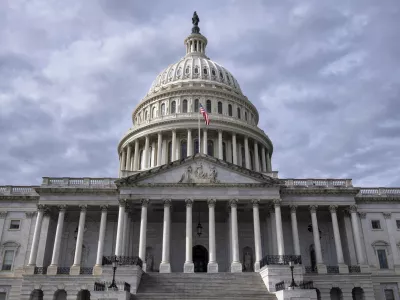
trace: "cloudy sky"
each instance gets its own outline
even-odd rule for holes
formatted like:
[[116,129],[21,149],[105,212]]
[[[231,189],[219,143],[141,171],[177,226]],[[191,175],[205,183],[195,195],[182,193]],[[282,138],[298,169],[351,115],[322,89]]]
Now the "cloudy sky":
[[184,54],[183,40],[190,33],[193,10],[199,13],[201,31],[208,39],[207,55],[234,73],[247,97],[258,107],[261,117],[260,126],[274,142],[273,169],[279,170],[281,178],[353,178],[353,183],[359,186],[400,186],[400,4],[398,0],[311,0],[281,1],[249,0],[204,1],[182,0],[167,1],[99,0],[2,0],[0,4],[0,184],[25,185],[39,185],[42,176],[67,177],[116,177],[118,168],[117,143],[131,125],[130,116],[135,106],[146,93],[157,74],[169,64],[179,60]]

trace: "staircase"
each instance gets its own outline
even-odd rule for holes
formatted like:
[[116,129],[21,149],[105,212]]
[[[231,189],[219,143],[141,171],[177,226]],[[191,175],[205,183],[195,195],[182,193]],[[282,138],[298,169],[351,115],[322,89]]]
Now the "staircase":
[[167,274],[155,273],[143,273],[140,285],[136,295],[131,298],[138,300],[154,300],[158,299],[169,300],[197,300],[220,299],[226,299],[233,300],[237,299],[250,300],[276,300],[276,296],[268,291],[263,282],[259,273],[194,273],[190,274],[186,273],[171,273]]

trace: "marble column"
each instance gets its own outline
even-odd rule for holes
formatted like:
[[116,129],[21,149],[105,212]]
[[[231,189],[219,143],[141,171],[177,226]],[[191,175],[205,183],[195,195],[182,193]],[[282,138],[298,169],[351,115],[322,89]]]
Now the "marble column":
[[160,132],[158,133],[157,146],[157,166],[160,166],[162,163],[162,133]]
[[80,274],[82,253],[83,237],[84,237],[85,223],[86,217],[87,205],[79,205],[80,209],[81,209],[80,213],[78,229],[78,233],[77,235],[75,253],[74,260],[73,264],[70,269],[70,275],[78,275]]
[[309,208],[311,215],[312,226],[313,232],[313,236],[315,251],[316,258],[317,268],[318,273],[327,273],[327,269],[323,262],[322,253],[321,248],[319,231],[317,217],[317,213],[316,215],[317,210],[317,206],[312,204]]
[[124,220],[125,214],[126,200],[119,199],[119,209],[118,218],[117,229],[116,240],[115,255],[117,256],[121,256],[122,254],[122,240],[123,236]]
[[246,136],[244,137],[245,159],[245,166],[248,170],[249,169],[251,168],[250,161],[249,147],[248,142],[248,137]]
[[266,163],[266,157],[265,148],[263,145],[261,150],[262,166],[262,172],[267,172]]
[[126,162],[127,154],[125,148],[122,149],[122,155],[121,153],[122,159],[121,157],[122,161],[121,163],[122,165],[122,170],[125,170],[126,168]]
[[399,254],[398,245],[396,241],[397,229],[397,227],[395,221],[392,221],[392,214],[390,213],[384,212],[386,213],[382,213],[386,222],[390,244],[392,252],[393,259],[395,272],[397,275],[400,271],[400,269]]
[[131,169],[130,170],[131,164],[131,158],[132,146],[129,144],[128,143],[127,150],[127,154],[126,161],[125,170],[126,170],[130,171]]
[[66,208],[66,205],[60,205],[59,208],[59,212],[57,225],[53,249],[51,264],[48,268],[48,270],[47,274],[50,275],[56,275],[58,266],[60,251],[61,241],[63,233],[64,220]]
[[104,251],[104,244],[106,231],[107,221],[107,211],[108,207],[107,205],[103,205],[102,207],[101,205],[101,218],[100,223],[99,234],[97,252],[96,259],[96,263],[93,269],[93,275],[101,275],[102,273],[102,262]]
[[170,226],[171,220],[170,216],[171,200],[169,199],[165,199],[164,202],[164,213],[163,232],[162,253],[162,260],[160,264],[160,267],[159,272],[162,273],[169,273],[171,272],[170,261]]
[[272,172],[271,157],[268,151],[267,151],[266,155],[267,165],[267,172]]
[[238,158],[237,156],[238,161],[238,165],[242,167],[243,167],[244,163],[242,160],[242,146],[239,142],[238,147]]
[[218,132],[218,157],[221,161],[223,158],[223,145],[222,136],[222,132],[220,129]]
[[[149,199],[142,199],[141,202],[141,218],[140,227],[139,248],[139,257],[142,261],[143,262],[143,266],[142,268],[144,272],[148,271],[146,261],[146,255],[147,235],[147,210],[149,202]],[[151,266],[148,267],[151,268]]]
[[348,266],[344,263],[344,259],[341,241],[339,226],[338,227],[337,210],[338,206],[334,205],[330,205],[329,208],[331,215],[333,229],[335,244],[337,260],[339,268],[339,273],[349,273]]
[[155,141],[153,142],[152,143],[151,158],[151,167],[155,167],[156,165],[156,145]]
[[185,200],[186,204],[186,245],[185,258],[184,269],[184,273],[194,273],[194,268],[192,252],[192,222],[192,210],[193,200],[191,199],[187,199]]
[[256,172],[260,172],[259,153],[258,152],[258,142],[256,141],[254,141],[254,169]]
[[190,129],[188,129],[187,134],[187,156],[192,156],[193,154],[193,147],[192,130]]
[[259,202],[261,202],[257,199],[253,199],[255,200],[252,200],[253,208],[253,217],[254,233],[255,253],[254,271],[259,273],[260,269],[260,262],[262,258],[261,234],[260,226],[259,207]]
[[207,129],[203,129],[203,141],[202,139],[203,145],[203,154],[207,154],[206,155],[208,154],[207,147],[207,143],[208,139],[207,134]]
[[138,169],[139,171],[139,160],[140,156],[139,149],[139,142],[137,138],[135,141],[134,157],[133,168],[133,170],[137,171]]
[[290,206],[291,214],[291,220],[292,230],[292,234],[294,249],[294,254],[297,255],[301,255],[300,250],[300,245],[298,229],[297,217],[296,213],[297,207],[296,205],[292,205]]
[[176,159],[177,144],[176,141],[176,130],[172,130],[172,140],[171,153],[172,151],[171,156],[171,162],[175,161]]
[[149,163],[148,165],[149,158],[149,137],[147,134],[145,137],[145,145],[143,153],[143,164],[142,164],[144,169],[149,168]]
[[121,256],[126,256],[126,249],[127,235],[127,231],[129,220],[129,210],[130,208],[127,204],[125,207],[125,210],[123,222],[122,236],[121,247]]
[[279,199],[275,199],[277,200],[274,200],[275,213],[276,229],[277,239],[277,243],[278,255],[283,256],[281,255],[285,255],[284,245],[284,241],[282,225],[281,210],[281,200]]
[[237,199],[233,199],[229,201],[231,212],[231,249],[232,253],[231,272],[233,273],[242,272],[242,265],[240,261],[239,254],[239,248],[238,227],[237,210],[237,206],[238,200]]
[[363,268],[366,264],[363,251],[362,248],[361,235],[359,227],[357,212],[357,206],[353,204],[350,208],[351,220],[353,232],[353,236],[355,240],[355,245],[358,264],[359,264],[362,270],[360,271],[366,270],[367,267]]
[[237,151],[237,147],[236,134],[234,133],[232,133],[232,148],[233,164],[237,165],[238,163]]
[[209,260],[207,268],[207,272],[210,273],[218,273],[218,264],[216,258],[216,247],[215,226],[215,206],[216,200],[214,199],[209,199],[208,201],[209,213]]
[[[29,266],[35,267],[36,266],[36,262],[38,250],[40,234],[41,230],[44,213],[46,207],[43,205],[38,204],[40,205],[37,205],[38,209],[35,227],[32,243],[30,255],[28,265]],[[33,270],[32,273],[33,275]]]

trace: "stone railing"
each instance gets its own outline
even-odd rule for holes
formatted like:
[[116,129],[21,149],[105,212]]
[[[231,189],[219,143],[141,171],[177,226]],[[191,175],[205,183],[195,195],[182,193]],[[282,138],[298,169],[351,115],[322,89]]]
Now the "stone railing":
[[114,181],[118,179],[116,178],[68,178],[70,177],[63,178],[59,178],[43,177],[42,187],[51,186],[59,187],[68,186],[74,186],[72,187],[81,186],[93,187],[110,188],[114,188],[116,187],[114,183]]
[[319,187],[353,187],[351,179],[285,179],[285,182],[286,186],[291,187],[314,187],[312,186]]
[[14,195],[19,196],[23,195],[30,196],[37,196],[37,194],[35,190],[38,186],[0,186],[0,195],[6,196],[9,195]]
[[356,196],[363,196],[361,197],[370,196],[396,196],[400,197],[400,188],[361,188],[359,194]]

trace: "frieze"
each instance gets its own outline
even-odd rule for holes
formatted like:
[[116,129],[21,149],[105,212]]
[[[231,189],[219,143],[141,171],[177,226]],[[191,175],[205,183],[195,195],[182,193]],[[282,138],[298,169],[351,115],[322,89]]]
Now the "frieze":
[[198,162],[194,165],[191,165],[187,167],[180,180],[178,183],[220,183],[220,182],[217,178],[218,174],[215,168],[215,166],[208,164],[205,167],[202,162]]

